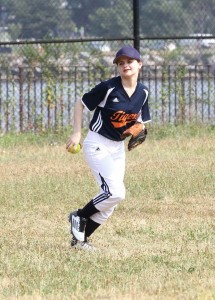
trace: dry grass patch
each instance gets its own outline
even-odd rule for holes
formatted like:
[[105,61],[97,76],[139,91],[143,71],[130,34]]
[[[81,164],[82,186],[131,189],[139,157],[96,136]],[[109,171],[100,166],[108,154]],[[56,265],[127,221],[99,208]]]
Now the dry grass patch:
[[7,299],[100,299],[215,299],[215,223],[214,219],[215,211],[215,164],[214,160],[215,144],[215,137],[211,135],[200,140],[196,137],[167,138],[160,140],[149,140],[142,146],[127,154],[127,171],[125,180],[127,188],[126,200],[119,206],[106,224],[98,229],[93,238],[93,241],[98,250],[95,254],[71,250],[69,246],[70,237],[67,216],[70,211],[85,204],[97,191],[93,178],[82,154],[72,156],[66,152],[63,143],[55,146],[45,145],[23,146],[0,148],[0,180],[1,184],[0,195],[1,226],[0,230],[1,264],[0,299]]

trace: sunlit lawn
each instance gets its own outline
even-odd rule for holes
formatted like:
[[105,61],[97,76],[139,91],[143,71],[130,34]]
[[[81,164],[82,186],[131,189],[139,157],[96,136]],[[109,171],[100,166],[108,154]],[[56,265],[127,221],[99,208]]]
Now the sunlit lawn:
[[64,138],[52,140],[50,137],[41,139],[34,139],[30,142],[22,137],[1,137],[0,148],[0,254],[1,258],[0,273],[0,299],[203,299],[215,299],[215,129],[173,129],[165,134],[165,130],[155,133],[151,128],[151,133],[144,144],[131,152],[127,152],[127,169],[125,181],[127,190],[126,200],[118,207],[111,218],[95,232],[92,242],[97,249],[95,253],[70,250],[70,228],[67,218],[69,212],[83,205],[97,193],[96,185],[82,153],[74,155],[66,153]]

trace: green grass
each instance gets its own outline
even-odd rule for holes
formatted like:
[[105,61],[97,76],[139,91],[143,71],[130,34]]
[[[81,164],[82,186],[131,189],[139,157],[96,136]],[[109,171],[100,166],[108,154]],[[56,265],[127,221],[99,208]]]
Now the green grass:
[[83,205],[98,192],[96,185],[82,153],[74,155],[66,153],[65,146],[69,132],[59,135],[46,135],[34,136],[30,134],[15,135],[5,135],[0,138],[0,255],[1,259],[0,272],[0,299],[154,299],[215,299],[215,135],[214,126],[170,127],[163,128],[150,128],[148,137],[145,144],[127,153],[127,169],[125,181],[127,191],[126,200],[118,206],[111,218],[95,232],[92,241],[98,250],[95,254],[71,250],[69,246],[70,238],[67,216],[69,212]]

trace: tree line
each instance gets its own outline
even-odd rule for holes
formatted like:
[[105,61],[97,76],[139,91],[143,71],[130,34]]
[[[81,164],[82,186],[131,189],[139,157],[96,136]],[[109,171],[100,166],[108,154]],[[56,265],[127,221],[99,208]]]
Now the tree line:
[[[0,40],[4,41],[3,34],[7,32],[8,37],[11,41],[19,39],[33,39],[70,38],[100,37],[104,38],[131,37],[133,33],[133,0],[107,0],[103,1],[99,0],[38,0],[34,1],[30,0],[0,0]],[[191,1],[183,0],[140,0],[140,37],[154,37],[185,36],[191,35],[195,33],[199,33],[203,34],[208,33],[215,35],[215,25],[214,21],[215,9],[215,0],[195,0]]]

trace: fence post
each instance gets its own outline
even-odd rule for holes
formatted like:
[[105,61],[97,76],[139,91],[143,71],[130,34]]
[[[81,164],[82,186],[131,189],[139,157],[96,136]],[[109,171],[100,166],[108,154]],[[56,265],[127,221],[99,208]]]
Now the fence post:
[[23,80],[24,82],[23,75],[23,68],[21,65],[19,68],[19,128],[21,133],[23,130]]
[[140,25],[139,22],[139,0],[133,0],[133,32],[134,44],[134,48],[136,48],[139,52],[140,50],[140,42],[139,25]]

